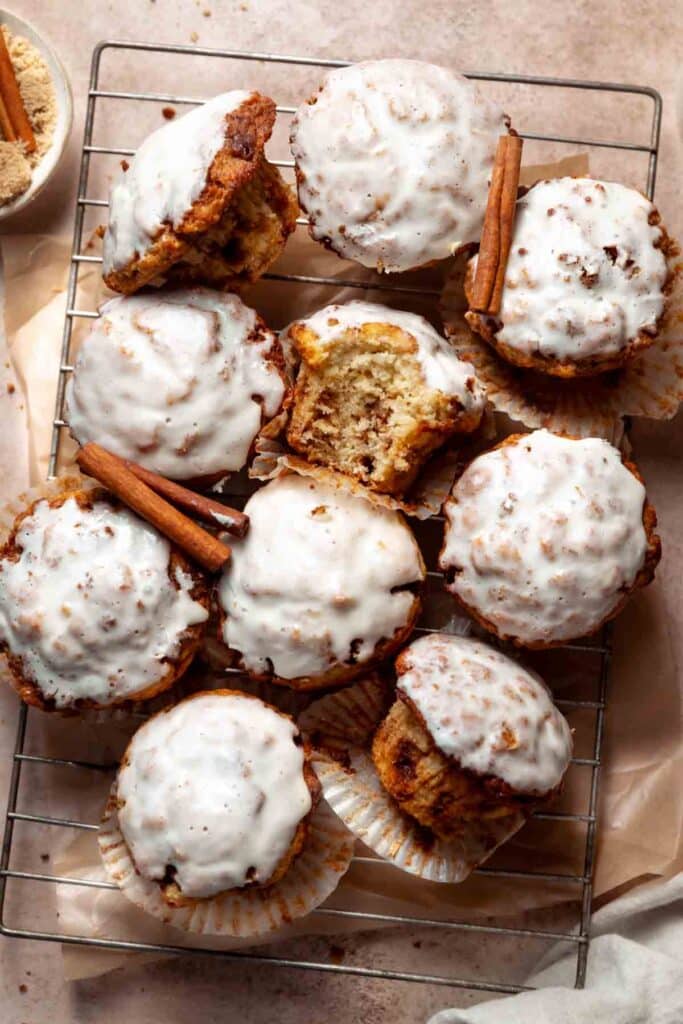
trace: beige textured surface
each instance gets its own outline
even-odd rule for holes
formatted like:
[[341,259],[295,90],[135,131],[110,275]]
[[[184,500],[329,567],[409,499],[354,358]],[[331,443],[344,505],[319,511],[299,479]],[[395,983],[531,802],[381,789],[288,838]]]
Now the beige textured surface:
[[[460,67],[630,81],[656,86],[663,93],[665,114],[657,200],[674,234],[682,234],[683,214],[675,201],[683,165],[676,123],[676,95],[683,7],[622,0],[580,0],[572,5],[556,0],[518,0],[513,20],[506,0],[459,6],[451,1],[381,0],[373,6],[359,0],[313,2],[280,0],[128,0],[116,4],[107,0],[45,4],[44,0],[14,0],[13,9],[48,32],[71,73],[76,103],[74,139],[55,183],[31,209],[7,226],[7,230],[59,235],[68,229],[72,214],[90,51],[97,39],[110,36],[189,43],[195,31],[200,44],[353,58],[401,55],[430,59]],[[253,1024],[277,1019],[285,1024],[417,1022],[436,1009],[469,999],[456,991],[361,980],[186,959],[146,966],[138,963],[127,971],[67,986],[63,983],[58,947],[5,940],[2,949],[3,1020],[11,1024],[112,1024],[122,1022],[243,1020]],[[682,417],[673,425],[638,426],[634,440],[645,476],[655,480],[651,494],[659,509],[666,556],[657,588],[679,659],[683,652],[680,601],[681,514],[677,504]],[[533,131],[552,121],[559,126],[570,112],[580,128],[586,98],[561,92],[547,96],[540,106],[523,88],[517,97],[516,112]],[[614,108],[605,102],[588,120],[592,133],[627,139],[634,137],[630,118],[615,119]],[[16,709],[13,697],[0,695],[0,746],[6,750],[13,739]],[[409,967],[413,941],[422,941],[422,955],[433,947],[435,970],[443,953],[434,939],[412,937],[397,953]],[[483,942],[461,967],[465,975],[487,961]],[[384,938],[371,936],[346,945],[378,949]],[[0,790],[5,793],[8,758],[0,759]],[[611,161],[603,155],[595,169],[609,177]],[[50,830],[44,828],[44,851],[50,851]],[[313,949],[323,951],[328,940],[318,939]],[[630,174],[619,166],[611,172],[616,176]]]

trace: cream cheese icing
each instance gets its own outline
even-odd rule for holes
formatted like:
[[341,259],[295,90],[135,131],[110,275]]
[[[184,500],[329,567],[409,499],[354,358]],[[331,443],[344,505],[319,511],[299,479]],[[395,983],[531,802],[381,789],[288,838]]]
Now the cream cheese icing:
[[330,71],[314,99],[300,106],[292,122],[291,143],[297,169],[300,204],[309,215],[313,237],[329,243],[336,252],[363,265],[386,271],[404,271],[448,256],[463,245],[479,239],[486,205],[489,179],[498,136],[508,131],[504,113],[464,78],[448,69],[419,61],[392,59],[365,62]]
[[477,381],[474,366],[459,358],[447,341],[441,337],[426,319],[416,314],[393,309],[377,303],[356,300],[341,304],[331,304],[299,323],[316,333],[321,347],[330,346],[348,330],[361,327],[366,324],[385,323],[404,331],[414,339],[417,347],[415,353],[426,383],[429,387],[451,396],[456,396],[465,410],[482,409],[484,404],[483,390]]
[[134,735],[117,778],[118,823],[139,873],[152,880],[163,881],[169,867],[174,868],[173,879],[186,897],[205,898],[230,889],[267,882],[290,847],[299,824],[311,808],[311,796],[303,775],[304,755],[295,723],[259,700],[237,694],[204,693],[188,699],[147,721]]
[[256,674],[271,673],[285,679],[322,674],[339,664],[368,660],[381,640],[389,638],[408,621],[415,595],[404,588],[423,579],[424,571],[416,541],[401,515],[326,484],[292,474],[274,480],[251,496],[244,509],[251,522],[246,538],[232,540],[232,557],[218,584],[218,600],[226,615],[222,633],[226,645],[240,652],[244,666]]
[[93,440],[118,454],[172,479],[189,479],[243,468],[263,420],[274,417],[280,411],[285,391],[283,377],[269,359],[279,345],[274,335],[264,328],[254,312],[236,296],[202,287],[116,298],[104,305],[99,319],[84,340],[67,387],[67,417],[72,433],[82,445]]
[[148,688],[168,672],[166,660],[178,655],[187,628],[207,619],[207,610],[191,597],[193,577],[177,568],[174,583],[169,577],[170,545],[166,539],[126,509],[114,509],[106,502],[96,501],[91,510],[82,509],[71,497],[55,509],[42,500],[21,523],[15,541],[21,552],[18,561],[0,560],[0,636],[14,656],[21,659],[24,676],[36,683],[45,699],[53,700],[58,709],[86,699],[107,705]]
[[571,731],[564,717],[555,706],[545,685],[540,678],[490,646],[474,639],[443,634],[433,634],[414,641],[401,655],[397,688],[413,705],[438,748],[462,767],[479,775],[490,775],[502,780],[519,793],[539,796],[548,793],[559,784],[568,766],[572,751]]
[[440,566],[454,577],[447,588],[492,623],[501,635],[512,636],[528,643],[569,640],[589,633],[612,613],[644,564],[648,541],[642,520],[646,489],[623,464],[617,450],[600,438],[572,440],[539,430],[477,457],[455,484],[444,508],[446,523]]
[[635,190],[613,182],[567,177],[539,182],[519,201],[500,311],[493,326],[497,340],[521,352],[566,362],[618,354],[642,332],[653,334],[666,302],[663,290],[667,277],[667,260],[658,245],[662,238],[662,229],[650,220],[656,212],[652,203]]
[[137,255],[143,254],[167,222],[177,229],[204,189],[207,173],[216,155],[224,143],[225,132],[224,119],[254,94],[247,91],[235,90],[220,95],[165,124],[150,134],[140,146],[126,171],[121,173],[111,188],[109,200],[109,219],[103,245],[103,271],[105,275],[124,266]]

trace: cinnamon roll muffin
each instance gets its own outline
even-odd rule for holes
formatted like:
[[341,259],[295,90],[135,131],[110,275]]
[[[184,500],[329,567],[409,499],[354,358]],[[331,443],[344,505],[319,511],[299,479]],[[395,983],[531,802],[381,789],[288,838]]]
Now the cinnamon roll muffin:
[[490,646],[473,639],[437,633],[415,641],[397,659],[396,699],[373,738],[372,755],[381,783],[403,811],[444,841],[459,835],[466,821],[488,821],[518,812],[526,815],[556,795],[572,756],[571,730],[540,678]]
[[235,90],[221,95],[167,123],[149,135],[111,188],[108,223],[104,239],[103,277],[107,286],[128,295],[148,283],[172,282],[209,284],[235,289],[260,277],[280,253],[296,222],[297,206],[292,192],[278,171],[264,156],[264,147],[272,132],[276,115],[275,102],[260,93]]
[[446,258],[465,245],[479,240],[486,206],[489,180],[499,134],[508,132],[508,121],[500,109],[482,96],[473,84],[451,70],[420,61],[394,59],[369,61],[330,71],[316,94],[299,107],[291,125],[291,146],[295,161],[300,206],[309,217],[311,236],[343,257],[384,272],[406,271]]
[[425,318],[374,303],[355,301],[340,305],[330,305],[306,319],[290,325],[286,333],[300,359],[287,436],[290,445],[310,461],[354,477],[370,489],[400,496],[405,492],[429,456],[453,434],[473,431],[480,422],[485,400],[471,364],[461,360]]
[[[470,327],[492,345],[509,363],[562,377],[591,375],[618,368],[650,346],[657,337],[673,278],[672,256],[679,251],[662,226],[657,208],[636,190],[613,182],[567,177],[539,182],[519,200],[499,314],[493,316],[470,310],[466,315]],[[464,286],[470,303],[477,260],[475,255],[469,265]]]
[[309,754],[293,719],[255,697],[229,689],[198,693],[150,718],[134,735],[123,757],[116,784],[118,824],[139,875],[159,884],[163,900],[173,908],[208,899],[226,891],[251,887],[267,888],[283,878],[306,844],[309,818],[319,798],[319,785],[310,764]]
[[439,564],[446,576],[448,590],[486,629],[523,647],[549,647],[592,634],[622,609],[633,591],[651,582],[661,553],[654,508],[649,504],[638,469],[605,440],[595,438],[571,439],[542,430],[510,437],[494,449],[475,458],[454,485],[444,507],[446,524]]
[[244,509],[251,522],[247,536],[231,541],[232,557],[219,580],[216,594],[221,622],[219,636],[249,675],[298,689],[321,688],[350,680],[397,649],[410,633],[420,610],[419,587],[426,573],[416,540],[401,514],[378,506],[326,483],[293,474],[278,477],[251,496]]
[[66,392],[66,416],[73,436],[82,445],[94,441],[120,456],[139,463],[153,471],[178,481],[220,477],[245,467],[255,440],[264,425],[281,411],[287,390],[283,359],[279,343],[260,318],[236,296],[198,287],[116,298],[105,304],[81,347]]
[[39,499],[17,518],[11,535],[0,552],[0,649],[5,653],[11,674],[11,683],[25,702],[49,711],[101,707],[150,698],[172,685],[189,666],[201,639],[208,612],[208,594],[202,578],[176,549],[155,529],[99,491],[74,491],[49,500]]

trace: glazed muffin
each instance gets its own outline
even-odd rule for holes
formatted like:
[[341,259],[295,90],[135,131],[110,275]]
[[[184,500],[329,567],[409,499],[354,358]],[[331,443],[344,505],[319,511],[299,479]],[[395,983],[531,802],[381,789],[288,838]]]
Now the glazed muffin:
[[523,647],[548,647],[592,634],[621,610],[631,593],[651,581],[661,553],[654,508],[649,504],[637,467],[621,459],[619,452],[607,442],[598,438],[570,439],[540,429],[530,434],[511,436],[498,447],[474,459],[454,485],[444,508],[446,524],[439,564],[446,576],[448,590],[486,629]]
[[[539,182],[519,200],[499,314],[493,316],[471,311],[465,315],[471,328],[488,341],[509,363],[562,377],[588,376],[620,367],[652,344],[658,333],[673,277],[672,258],[677,249],[661,224],[659,213],[651,202],[634,189],[612,182],[567,177]],[[468,267],[464,289],[470,304],[477,260],[474,256]]]
[[328,484],[291,474],[278,477],[251,496],[244,509],[251,522],[247,536],[232,542],[232,557],[217,584],[217,601],[221,621],[219,638],[238,656],[240,666],[253,677],[301,689],[313,689],[346,682],[393,652],[408,636],[420,610],[419,586],[426,573],[415,538],[401,514],[382,508]]
[[48,711],[100,707],[149,698],[173,685],[189,665],[199,644],[208,614],[208,595],[202,579],[181,554],[153,528],[97,491],[77,491],[37,501],[18,517],[8,541],[0,551],[0,649],[6,653],[13,686],[25,702]]
[[255,697],[228,689],[198,693],[149,719],[134,735],[124,755],[117,778],[116,798],[119,827],[139,875],[159,884],[164,901],[170,906],[180,906],[243,887],[266,888],[283,878],[306,842],[310,815],[319,798],[319,787],[300,733],[291,718]]
[[309,217],[311,236],[343,257],[385,272],[406,271],[446,258],[465,245],[479,240],[486,206],[489,181],[498,137],[509,129],[503,111],[483,97],[472,83],[450,70],[420,61],[392,59],[370,61],[330,71],[317,93],[299,108],[291,124],[291,146],[295,161],[300,206]]
[[296,222],[297,206],[291,189],[264,156],[264,147],[274,127],[276,112],[274,101],[256,92],[232,91],[221,95],[167,123],[147,137],[110,190],[108,226],[104,237],[103,279],[110,289],[130,295],[149,282],[207,283],[218,287],[237,288],[258,278],[279,255]]
[[459,359],[447,343],[423,317],[371,303],[356,301],[340,305],[331,305],[289,327],[287,333],[300,360],[287,435],[290,446],[313,462],[352,476],[373,490],[401,496],[413,481],[429,455],[455,433],[473,431],[480,422],[485,400],[471,365]]
[[381,783],[403,811],[444,841],[459,835],[465,822],[494,820],[518,812],[527,814],[556,795],[572,754],[571,730],[540,678],[490,646],[473,639],[449,635],[433,634],[414,641],[397,659],[397,698],[373,738],[372,755]]
[[102,307],[99,318],[83,341],[66,394],[66,416],[73,436],[81,445],[94,441],[118,455],[136,461],[151,470],[178,481],[218,477],[245,467],[256,437],[267,422],[280,413],[287,391],[284,364],[279,343],[256,313],[235,296],[200,287],[115,298]]

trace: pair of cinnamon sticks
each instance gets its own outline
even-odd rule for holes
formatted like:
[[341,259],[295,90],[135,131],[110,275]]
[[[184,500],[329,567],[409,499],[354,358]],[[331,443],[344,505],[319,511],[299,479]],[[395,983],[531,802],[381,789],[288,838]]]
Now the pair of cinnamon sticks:
[[25,152],[30,153],[34,152],[36,148],[36,141],[21,95],[3,32],[0,29],[0,128],[5,139],[11,142],[20,140],[24,145]]
[[518,135],[504,135],[499,140],[494,162],[475,275],[470,302],[470,307],[475,311],[495,316],[500,309],[507,265],[512,238],[519,182],[523,141]]
[[75,460],[84,472],[96,479],[206,569],[210,572],[219,572],[231,556],[231,548],[178,510],[177,505],[206,522],[220,526],[229,533],[239,537],[244,536],[249,524],[248,515],[191,491],[128,460],[122,459],[95,443],[89,443],[79,449]]

